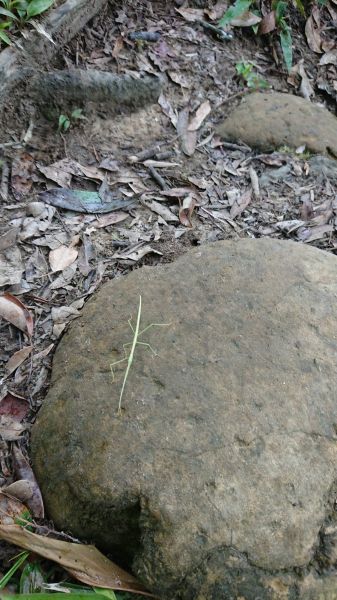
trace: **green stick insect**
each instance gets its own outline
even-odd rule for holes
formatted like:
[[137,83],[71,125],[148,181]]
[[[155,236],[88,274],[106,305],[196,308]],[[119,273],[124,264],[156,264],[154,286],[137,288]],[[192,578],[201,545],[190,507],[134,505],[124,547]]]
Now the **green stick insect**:
[[[159,356],[149,343],[139,341],[139,337],[152,327],[156,326],[160,327],[169,326],[169,323],[152,323],[146,326],[144,329],[140,330],[140,325],[142,306],[142,298],[140,294],[139,298],[139,302],[137,318],[135,328],[132,326],[131,318],[128,319],[128,323],[133,333],[133,340],[123,345],[125,357],[110,364],[110,367],[113,380],[115,379],[114,374],[113,367],[118,364],[127,361],[127,364],[120,393],[117,415],[122,415],[122,401],[127,380],[134,358],[135,349],[137,345],[148,347],[154,356]],[[127,354],[127,346],[131,346],[129,354]]]

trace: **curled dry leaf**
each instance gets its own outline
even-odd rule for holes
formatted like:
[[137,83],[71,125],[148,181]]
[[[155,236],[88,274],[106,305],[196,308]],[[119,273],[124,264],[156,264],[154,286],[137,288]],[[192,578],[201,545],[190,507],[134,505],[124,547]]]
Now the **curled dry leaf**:
[[204,19],[204,11],[203,9],[185,8],[175,8],[176,12],[180,14],[184,19],[190,22],[197,22]]
[[28,413],[30,408],[29,403],[26,399],[20,396],[15,395],[11,392],[7,392],[0,400],[0,415],[6,415],[16,419],[18,421],[22,421],[26,417]]
[[25,480],[31,483],[32,489],[32,493],[26,501],[28,507],[35,518],[44,518],[44,508],[42,496],[36,479],[32,469],[27,460],[24,456],[19,447],[14,444],[12,450],[13,462],[13,466],[16,477],[19,480]]
[[24,196],[26,196],[30,192],[32,185],[32,181],[31,177],[35,169],[35,166],[33,158],[29,153],[23,152],[15,158],[12,165],[11,184],[13,194],[16,200],[20,200]]
[[177,124],[177,132],[180,139],[180,143],[182,151],[188,156],[192,156],[195,151],[197,140],[197,131],[188,131],[189,119],[189,110],[187,106],[179,112]]
[[34,492],[34,485],[30,481],[22,479],[0,489],[2,492],[11,497],[24,503],[32,497]]
[[237,199],[234,202],[231,207],[230,216],[233,220],[234,219],[241,214],[250,203],[251,201],[252,196],[252,192],[250,189],[245,192]]
[[206,117],[210,114],[211,110],[211,106],[209,101],[207,100],[201,104],[197,110],[195,115],[191,120],[188,126],[188,131],[195,131],[199,129],[203,122]]
[[259,24],[261,21],[261,17],[248,10],[244,12],[239,16],[235,18],[230,20],[230,25],[234,27],[250,27]]
[[26,425],[20,423],[17,419],[12,417],[8,415],[0,415],[0,437],[5,441],[15,441],[20,439],[22,432],[26,429]]
[[267,13],[262,19],[259,25],[259,34],[261,35],[265,35],[275,30],[276,26],[276,24],[275,11],[270,11],[272,12]]
[[115,224],[124,220],[129,217],[128,213],[123,212],[121,211],[119,212],[115,211],[117,212],[108,213],[100,217],[96,220],[91,223],[91,227],[98,228],[102,228]]
[[76,259],[78,255],[78,251],[75,248],[62,245],[56,249],[51,251],[49,254],[49,261],[52,272],[61,271],[72,264]]
[[322,52],[322,41],[320,33],[318,29],[315,24],[312,14],[307,20],[305,27],[305,31],[307,42],[309,47],[313,52],[321,54]]
[[189,195],[185,198],[181,207],[179,211],[179,219],[182,224],[187,227],[192,227],[191,217],[195,206],[195,199],[191,193],[190,195]]
[[146,595],[151,597],[142,584],[137,581],[134,577],[110,561],[93,546],[66,542],[35,534],[14,524],[0,524],[0,538],[55,562],[67,570],[73,577],[90,586],[133,592]]
[[0,298],[0,316],[28,335],[30,339],[33,334],[33,317],[25,305],[16,297],[9,293],[5,292]]
[[21,349],[13,354],[8,361],[6,367],[7,375],[9,375],[15,371],[27,358],[31,353],[33,349],[33,346],[26,346]]
[[[28,508],[19,500],[13,495],[8,492],[7,494],[4,488],[0,492],[0,526],[12,525],[16,522],[21,522],[26,523],[30,516]],[[19,527],[18,525],[15,526]]]

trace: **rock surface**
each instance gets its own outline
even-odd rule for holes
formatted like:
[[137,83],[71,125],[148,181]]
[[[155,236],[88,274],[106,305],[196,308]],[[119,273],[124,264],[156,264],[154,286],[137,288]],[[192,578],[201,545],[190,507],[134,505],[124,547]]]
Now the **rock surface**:
[[310,152],[330,155],[337,159],[337,118],[328,110],[300,97],[284,93],[263,93],[255,92],[247,95],[236,109],[217,127],[217,133],[229,141],[242,141],[252,147],[267,151],[285,146],[295,148],[305,145]]
[[[104,285],[63,338],[54,358],[52,385],[32,432],[33,463],[49,512],[58,527],[95,541],[101,548],[112,551],[115,560],[131,563],[135,574],[162,597],[188,600],[330,598],[337,585],[337,573],[333,567],[337,559],[337,396],[336,385],[337,361],[337,268],[335,256],[295,243],[263,239],[211,244],[186,254],[172,264],[156,268],[145,267]],[[146,346],[137,346],[124,393],[122,416],[116,414],[126,362],[115,366],[116,380],[112,382],[109,364],[123,358],[123,344],[132,341],[133,334],[128,325],[130,314],[135,322],[140,293],[142,297],[141,329],[152,323],[170,323],[164,327],[152,326],[139,338],[159,352],[155,357]]]

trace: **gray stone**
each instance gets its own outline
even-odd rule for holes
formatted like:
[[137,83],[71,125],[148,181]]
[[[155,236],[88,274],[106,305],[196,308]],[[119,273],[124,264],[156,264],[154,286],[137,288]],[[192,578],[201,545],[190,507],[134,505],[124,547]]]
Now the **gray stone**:
[[[163,267],[145,267],[104,285],[62,339],[55,356],[50,390],[33,429],[32,442],[33,463],[50,515],[58,527],[95,542],[125,565],[131,564],[134,573],[160,597],[190,600],[311,598],[315,590],[327,600],[337,576],[335,568],[337,537],[337,467],[337,310],[337,268],[335,256],[300,244],[264,239],[204,245]],[[137,346],[124,393],[122,415],[116,413],[126,362],[115,365],[116,381],[112,382],[109,364],[123,357],[123,344],[132,340],[133,334],[127,323],[131,314],[135,321],[140,293],[142,300],[141,329],[152,323],[170,323],[164,327],[152,326],[139,338],[159,352],[155,357],[146,346]]]
[[295,148],[305,145],[308,150],[314,153],[330,155],[335,158],[337,157],[337,118],[326,109],[300,97],[283,93],[263,93],[255,92],[246,95],[240,105],[217,127],[217,133],[227,140],[235,142],[239,141],[244,142],[252,147],[267,151],[285,146]]

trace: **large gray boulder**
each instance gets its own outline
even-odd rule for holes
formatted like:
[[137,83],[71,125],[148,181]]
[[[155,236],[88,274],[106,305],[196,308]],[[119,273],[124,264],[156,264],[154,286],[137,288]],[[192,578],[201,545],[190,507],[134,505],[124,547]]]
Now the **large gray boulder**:
[[238,107],[234,109],[218,127],[217,134],[229,141],[242,141],[254,148],[268,151],[278,149],[283,146],[295,148],[305,145],[307,150],[314,153],[325,154],[337,158],[337,118],[328,110],[303,98],[286,93],[275,92],[271,93],[254,92],[246,95]]
[[[51,387],[32,432],[33,463],[49,513],[58,527],[95,542],[132,569],[141,580],[164,599],[181,598],[185,600],[331,598],[337,587],[337,516],[336,511],[337,489],[337,265],[335,256],[300,244],[270,240],[246,240],[205,245],[162,267],[145,267],[104,285],[63,338],[55,355]],[[134,338],[128,323],[130,314],[135,325],[140,294],[142,298],[141,329],[154,322],[170,325],[149,327],[138,340],[152,345],[159,355],[155,357],[147,346],[137,345],[122,399],[122,414],[117,411],[126,362],[115,365],[115,381],[111,378],[110,364],[123,358],[123,345]]]

